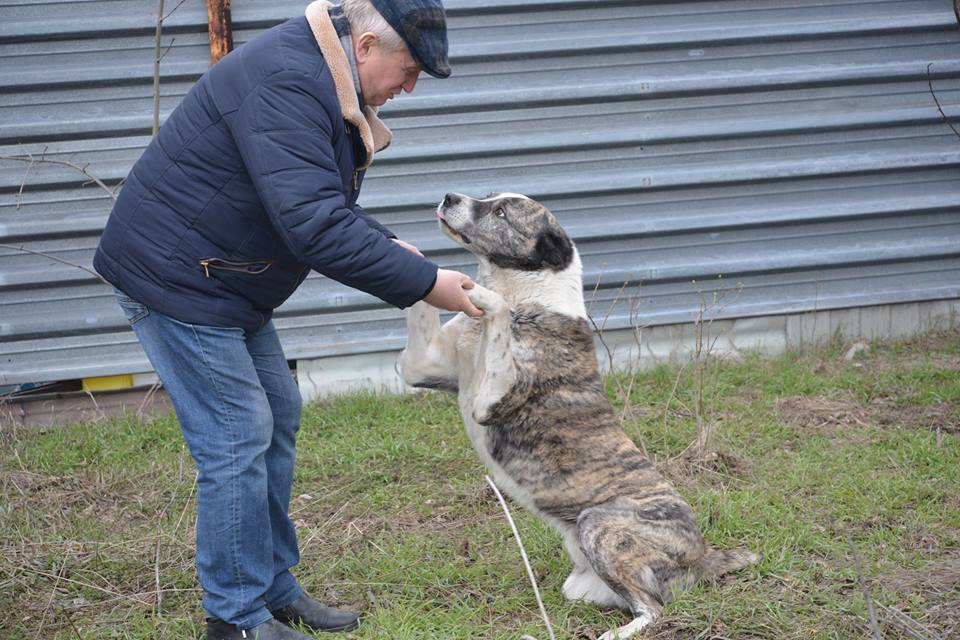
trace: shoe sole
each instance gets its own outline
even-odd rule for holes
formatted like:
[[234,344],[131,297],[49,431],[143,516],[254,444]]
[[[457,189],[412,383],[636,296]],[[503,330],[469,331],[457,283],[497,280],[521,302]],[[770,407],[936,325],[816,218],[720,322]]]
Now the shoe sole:
[[340,632],[349,631],[359,628],[359,620],[347,624],[339,627],[316,630],[322,632]]

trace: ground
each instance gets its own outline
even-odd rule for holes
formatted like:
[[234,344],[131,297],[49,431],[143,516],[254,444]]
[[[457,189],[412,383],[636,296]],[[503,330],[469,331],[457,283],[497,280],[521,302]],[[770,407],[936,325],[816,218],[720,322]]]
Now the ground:
[[[705,360],[608,378],[608,390],[629,434],[674,481],[693,506],[709,543],[763,552],[761,564],[679,595],[644,639],[788,639],[907,638],[937,640],[960,637],[960,333],[950,331],[896,343],[877,343],[846,361],[847,341],[771,359],[750,355],[743,361]],[[363,612],[363,626],[345,639],[517,639],[522,634],[548,638],[513,537],[463,432],[453,397],[430,392],[401,396],[356,395],[308,406],[303,420],[292,508],[303,551],[298,577],[318,598]],[[0,637],[7,639],[202,638],[203,619],[193,565],[194,469],[172,416],[150,421],[130,417],[44,431],[20,430],[0,433]],[[624,613],[564,602],[559,590],[570,568],[556,534],[514,505],[513,512],[558,639],[588,640],[627,620]],[[878,621],[871,629],[868,598]]]

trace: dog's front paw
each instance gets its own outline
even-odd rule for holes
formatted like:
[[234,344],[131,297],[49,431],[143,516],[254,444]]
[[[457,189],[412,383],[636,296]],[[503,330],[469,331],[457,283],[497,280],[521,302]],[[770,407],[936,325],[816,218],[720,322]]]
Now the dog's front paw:
[[467,295],[470,300],[475,306],[484,311],[486,316],[496,315],[510,312],[505,299],[499,294],[478,284],[471,289],[466,290]]

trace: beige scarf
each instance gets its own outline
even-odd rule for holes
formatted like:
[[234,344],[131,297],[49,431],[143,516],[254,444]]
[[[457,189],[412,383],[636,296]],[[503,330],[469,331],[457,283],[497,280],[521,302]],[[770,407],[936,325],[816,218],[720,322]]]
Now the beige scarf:
[[385,149],[392,141],[392,133],[377,115],[377,109],[367,106],[361,111],[352,77],[352,72],[335,28],[328,14],[328,9],[333,5],[325,0],[316,0],[307,6],[305,14],[335,83],[338,100],[345,120],[357,127],[366,150],[366,162],[361,169],[366,169],[372,161],[375,152]]

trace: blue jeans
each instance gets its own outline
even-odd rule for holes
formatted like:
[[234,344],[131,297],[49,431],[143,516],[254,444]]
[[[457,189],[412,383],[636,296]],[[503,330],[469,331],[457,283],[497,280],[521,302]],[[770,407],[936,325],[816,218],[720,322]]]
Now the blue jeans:
[[270,610],[286,607],[304,592],[289,570],[300,560],[295,530],[288,513],[302,400],[288,366],[272,322],[250,335],[240,329],[187,324],[156,312],[116,291],[117,299],[173,403],[182,431],[198,470],[196,560],[203,597],[203,605],[208,615],[247,630],[272,618]]

